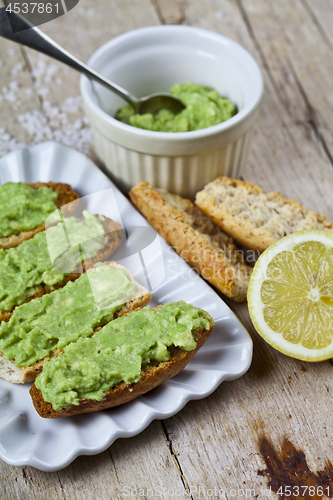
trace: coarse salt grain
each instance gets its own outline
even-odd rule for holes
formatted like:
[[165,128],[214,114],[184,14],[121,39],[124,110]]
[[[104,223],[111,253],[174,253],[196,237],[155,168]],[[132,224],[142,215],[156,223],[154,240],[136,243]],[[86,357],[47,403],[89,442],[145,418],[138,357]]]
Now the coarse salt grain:
[[[45,99],[42,103],[42,110],[37,109],[24,113],[18,114],[18,120],[23,129],[27,131],[31,139],[29,142],[33,145],[46,140],[55,140],[73,147],[85,153],[89,152],[91,148],[92,138],[91,130],[88,126],[89,122],[87,117],[83,116],[83,110],[81,96],[67,97],[60,105],[55,105]],[[37,62],[31,74],[35,91],[39,95],[43,98],[50,93],[50,89],[46,84],[51,82],[58,70],[57,65],[48,63],[44,55],[39,54]],[[16,110],[20,101],[16,94],[20,89],[17,81],[12,81],[8,86],[3,88],[0,93],[0,101],[5,100],[15,103],[12,108]],[[0,154],[2,155],[10,151],[19,147],[23,147],[2,128],[0,128]],[[12,74],[17,73],[24,67],[20,63],[13,67]],[[32,89],[24,89],[27,96],[32,94]],[[57,79],[57,83],[61,84],[61,79]]]

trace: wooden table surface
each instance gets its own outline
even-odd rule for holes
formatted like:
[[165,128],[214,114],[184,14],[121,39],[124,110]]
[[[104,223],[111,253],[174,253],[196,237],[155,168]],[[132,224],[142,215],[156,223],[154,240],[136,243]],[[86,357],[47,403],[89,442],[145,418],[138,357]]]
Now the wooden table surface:
[[[85,500],[133,498],[137,499],[216,498],[281,498],[321,498],[321,486],[328,497],[333,498],[333,403],[332,362],[306,363],[283,356],[261,340],[252,327],[246,305],[227,302],[250,332],[254,343],[254,355],[251,368],[241,379],[224,383],[207,399],[190,402],[175,416],[166,420],[152,422],[146,430],[136,437],[116,441],[108,450],[96,456],[80,457],[61,472],[45,473],[30,467],[12,467],[0,461],[0,499],[52,499]],[[258,61],[265,79],[265,95],[256,128],[250,156],[243,177],[259,184],[266,190],[276,190],[333,219],[333,2],[329,0],[111,0],[81,0],[76,8],[64,16],[43,26],[44,31],[84,61],[102,44],[125,31],[150,25],[177,23],[207,28],[227,36],[243,45]],[[35,144],[50,139],[66,143],[94,157],[89,126],[83,115],[79,89],[79,74],[46,57],[1,39],[0,44],[0,156],[23,145]],[[287,486],[294,487],[289,497]]]

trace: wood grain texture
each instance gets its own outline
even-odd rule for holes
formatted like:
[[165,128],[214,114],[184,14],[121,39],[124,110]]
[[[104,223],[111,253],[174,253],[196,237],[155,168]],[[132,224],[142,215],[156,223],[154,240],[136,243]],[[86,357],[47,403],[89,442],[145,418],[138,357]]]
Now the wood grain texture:
[[182,20],[182,14],[178,4],[176,0],[156,0],[156,3],[158,10],[163,22],[166,24],[179,24]]
[[[73,500],[123,498],[171,499],[169,488],[179,488],[184,498],[207,499],[209,489],[222,490],[211,498],[231,499],[245,497],[231,489],[256,489],[247,498],[265,498],[260,489],[268,487],[268,478],[257,473],[267,465],[260,451],[260,440],[265,436],[280,453],[285,437],[298,449],[304,451],[308,466],[313,471],[324,470],[327,459],[333,462],[332,388],[332,363],[307,364],[283,356],[262,341],[252,327],[246,305],[229,302],[230,306],[249,330],[254,341],[254,358],[249,372],[241,379],[223,384],[207,399],[191,402],[178,414],[162,422],[153,422],[140,436],[115,442],[107,451],[97,456],[79,458],[62,472],[47,474],[28,467],[18,468],[0,462],[0,496],[2,500],[23,499],[64,499]],[[255,132],[250,158],[242,176],[269,191],[277,190],[331,219],[333,215],[332,178],[333,137],[333,98],[332,87],[333,65],[333,7],[329,0],[195,0],[173,0],[171,12],[181,12],[183,23],[213,30],[230,37],[249,50],[261,66],[265,81],[265,96]],[[22,143],[41,142],[35,129],[18,117],[29,113],[46,120],[44,129],[54,137],[62,137],[67,126],[69,143],[93,155],[88,125],[84,121],[79,97],[78,74],[28,50],[23,55],[19,47],[1,40],[0,94],[15,80],[19,88],[14,87],[14,101],[2,99],[0,103],[0,142],[7,151]],[[141,0],[100,0],[93,5],[87,0],[81,0],[78,6],[65,16],[41,28],[53,38],[84,60],[99,46],[114,36],[131,29],[167,21],[168,2]],[[131,496],[124,496],[125,485],[138,489]],[[272,492],[269,498],[280,498]],[[157,497],[157,486],[162,493]]]
[[330,50],[332,50],[333,46],[333,32],[332,28],[333,20],[333,6],[331,0],[317,0],[313,2],[309,0],[302,0],[303,6],[308,12],[313,22],[316,26]]

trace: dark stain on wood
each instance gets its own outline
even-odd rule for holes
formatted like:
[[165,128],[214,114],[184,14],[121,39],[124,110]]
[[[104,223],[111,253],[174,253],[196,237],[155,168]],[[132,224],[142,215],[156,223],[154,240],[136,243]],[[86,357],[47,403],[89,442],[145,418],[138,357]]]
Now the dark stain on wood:
[[[268,478],[268,485],[274,493],[283,492],[279,496],[280,500],[286,499],[286,486],[290,487],[291,491],[295,492],[299,490],[299,495],[295,496],[292,492],[292,498],[296,499],[311,500],[322,500],[324,492],[324,498],[333,498],[333,467],[330,461],[326,461],[325,469],[315,472],[311,471],[308,466],[304,452],[295,448],[295,447],[288,439],[284,439],[280,453],[279,454],[267,438],[263,437],[259,443],[260,452],[268,468],[263,470],[258,470],[258,475]],[[313,487],[310,492],[310,486]]]

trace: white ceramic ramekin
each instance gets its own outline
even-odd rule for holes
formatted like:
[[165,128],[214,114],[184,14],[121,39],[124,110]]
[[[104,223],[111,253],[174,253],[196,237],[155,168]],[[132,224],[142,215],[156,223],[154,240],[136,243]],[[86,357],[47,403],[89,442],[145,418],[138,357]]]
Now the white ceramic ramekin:
[[219,34],[198,28],[185,26],[158,26],[139,29],[123,34],[100,47],[89,60],[88,64],[138,97],[159,91],[168,91],[174,83],[191,82],[210,86],[237,105],[239,111],[235,116],[221,124],[199,131],[176,133],[167,133],[147,131],[121,123],[112,116],[124,102],[110,91],[82,76],[81,89],[85,110],[92,126],[96,152],[114,181],[126,192],[139,180],[146,180],[156,187],[161,187],[190,198],[207,183],[220,175],[238,177],[247,159],[254,122],[257,116],[263,92],[263,81],[260,69],[251,55],[238,44]]

